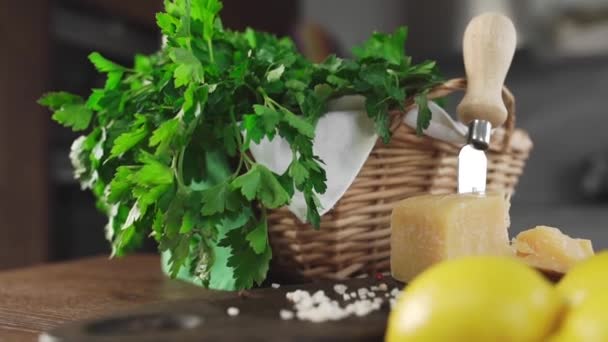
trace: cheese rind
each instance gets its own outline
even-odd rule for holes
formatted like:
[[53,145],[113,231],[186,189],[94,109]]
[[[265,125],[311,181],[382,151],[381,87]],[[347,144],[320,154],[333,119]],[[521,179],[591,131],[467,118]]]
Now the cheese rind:
[[480,255],[513,255],[508,236],[509,217],[508,215],[509,203],[501,192],[487,194],[469,194],[427,195],[408,198],[397,204],[392,213],[391,222],[391,271],[394,278],[401,281],[407,282],[429,267],[438,262],[463,256]]
[[539,226],[519,233],[513,241],[513,246],[518,257],[530,265],[543,270],[561,273],[566,273],[573,265],[595,254],[590,240],[572,238],[564,234],[557,228],[546,226]]

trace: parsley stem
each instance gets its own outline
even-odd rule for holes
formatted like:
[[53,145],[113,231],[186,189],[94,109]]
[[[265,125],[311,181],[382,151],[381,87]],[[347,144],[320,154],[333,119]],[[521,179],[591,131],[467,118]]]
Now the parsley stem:
[[289,112],[293,112],[291,110],[287,108],[280,104],[270,97],[260,88],[261,91],[263,92],[265,105],[270,105],[270,107],[275,108],[275,107],[282,110]]
[[209,55],[211,63],[214,63],[214,56],[213,47],[211,39],[208,39],[207,42],[208,49],[209,51]]
[[256,162],[250,158],[246,153],[241,154],[243,155],[245,162],[248,168],[249,168],[253,165],[257,163]]
[[178,186],[179,190],[187,190],[183,177],[183,160],[185,151],[185,147],[184,147],[180,150],[179,154],[175,155],[174,156],[172,160],[172,168],[174,171]]
[[234,108],[233,106],[229,112],[231,121],[234,127],[236,127],[235,132],[235,136],[238,147],[238,151],[240,152],[240,156],[238,165],[236,170],[231,177],[235,177],[239,175],[243,165],[244,159],[244,155],[245,157],[247,152],[243,151],[243,145],[242,136],[238,128],[235,117],[234,112]]

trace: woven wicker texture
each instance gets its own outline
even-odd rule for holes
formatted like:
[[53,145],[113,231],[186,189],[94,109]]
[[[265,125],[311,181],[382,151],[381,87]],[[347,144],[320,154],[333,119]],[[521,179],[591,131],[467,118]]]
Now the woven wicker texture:
[[[322,217],[320,230],[314,230],[310,225],[301,223],[290,211],[284,208],[271,212],[268,218],[270,239],[274,255],[272,260],[282,269],[312,280],[325,279],[343,279],[365,274],[389,271],[390,240],[390,214],[395,203],[405,198],[428,193],[434,194],[455,193],[457,188],[457,157],[460,147],[427,137],[417,135],[415,130],[401,123],[402,113],[394,112],[393,117],[393,137],[388,145],[379,140],[354,182],[333,209]],[[515,128],[515,106],[512,94],[505,88],[502,96],[510,116],[504,126],[495,130],[488,155],[487,191],[501,190],[511,195],[522,172],[532,146],[530,139],[526,133]],[[429,99],[442,97],[466,88],[466,80],[454,78],[429,92]]]

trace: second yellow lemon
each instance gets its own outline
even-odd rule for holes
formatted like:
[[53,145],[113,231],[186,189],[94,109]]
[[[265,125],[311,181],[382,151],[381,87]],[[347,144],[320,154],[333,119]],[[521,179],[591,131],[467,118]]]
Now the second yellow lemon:
[[591,300],[586,300],[578,305],[567,313],[562,323],[559,332],[549,341],[554,342],[604,342],[608,341],[608,293],[597,293]]
[[429,341],[539,341],[549,336],[556,326],[559,315],[563,307],[563,300],[553,286],[534,270],[515,260],[505,257],[468,257],[441,263],[429,269],[414,280],[401,295],[389,318],[386,338],[386,342]]
[[604,251],[578,264],[571,269],[558,284],[557,288],[568,300],[573,307],[578,306],[590,296],[601,295],[608,291],[608,251]]

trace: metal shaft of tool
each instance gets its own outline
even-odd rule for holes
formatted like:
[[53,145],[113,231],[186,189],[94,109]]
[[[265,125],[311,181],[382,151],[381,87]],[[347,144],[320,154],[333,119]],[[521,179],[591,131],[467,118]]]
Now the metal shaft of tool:
[[472,145],[477,149],[484,151],[488,149],[490,144],[491,132],[492,127],[490,122],[485,120],[477,120],[477,119],[470,122],[469,126],[468,137],[468,143]]

